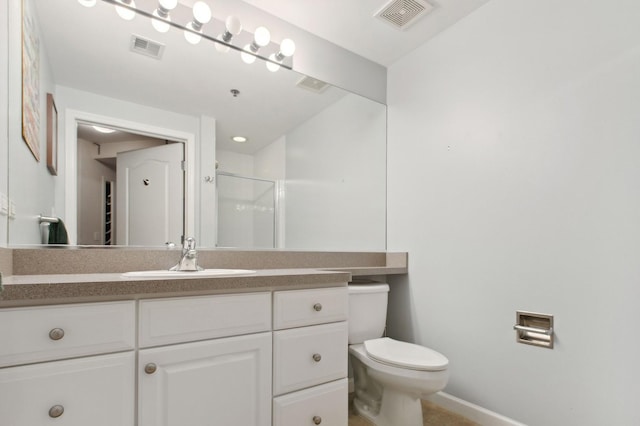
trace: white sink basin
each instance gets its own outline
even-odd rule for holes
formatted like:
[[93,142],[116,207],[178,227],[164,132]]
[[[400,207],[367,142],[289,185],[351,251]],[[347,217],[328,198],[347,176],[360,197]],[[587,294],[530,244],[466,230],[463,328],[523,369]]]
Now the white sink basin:
[[202,278],[222,276],[235,275],[255,274],[256,270],[234,269],[206,269],[201,271],[176,271],[162,270],[140,271],[127,272],[122,274],[123,277],[134,278],[164,278],[168,279],[177,278]]

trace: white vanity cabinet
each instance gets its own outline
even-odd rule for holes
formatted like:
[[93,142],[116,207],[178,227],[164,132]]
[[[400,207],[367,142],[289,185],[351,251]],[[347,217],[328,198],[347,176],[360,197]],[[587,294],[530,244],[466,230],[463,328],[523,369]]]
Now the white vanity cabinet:
[[69,426],[198,426],[213,425],[236,426],[298,426],[303,425],[346,426],[348,421],[347,352],[347,321],[348,295],[346,286],[299,290],[266,291],[211,295],[0,309],[0,426],[56,425]]
[[[138,400],[139,426],[179,425],[184,426],[218,425],[267,426],[271,425],[271,378],[272,362],[271,293],[258,293],[148,300],[140,301],[140,346],[138,366]],[[157,344],[164,345],[148,349],[143,347]]]
[[348,338],[347,318],[348,308],[348,295],[346,286],[320,289],[283,291],[274,293],[273,380],[273,426],[298,426],[304,424],[334,426],[348,426],[348,412],[347,354]]
[[124,425],[134,425],[135,356],[133,351],[135,339],[135,304],[131,302],[121,302],[0,309],[0,365],[0,424],[10,426],[56,425],[73,426],[95,425],[99,426]]

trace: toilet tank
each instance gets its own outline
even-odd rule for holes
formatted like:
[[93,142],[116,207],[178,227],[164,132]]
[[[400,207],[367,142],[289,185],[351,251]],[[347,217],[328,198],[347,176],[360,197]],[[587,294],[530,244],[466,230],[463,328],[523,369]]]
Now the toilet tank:
[[348,336],[350,344],[362,343],[366,340],[382,337],[385,328],[389,287],[388,284],[352,284],[348,285],[349,307],[348,327],[349,331]]

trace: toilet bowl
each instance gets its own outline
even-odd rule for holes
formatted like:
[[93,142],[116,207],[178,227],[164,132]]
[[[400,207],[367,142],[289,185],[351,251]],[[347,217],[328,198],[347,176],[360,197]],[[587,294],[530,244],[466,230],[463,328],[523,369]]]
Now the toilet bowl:
[[354,407],[359,414],[378,426],[419,426],[423,425],[421,398],[444,389],[449,377],[447,358],[434,350],[418,345],[381,337],[386,319],[386,309],[389,286],[385,284],[373,285],[349,285],[349,351],[355,386]]

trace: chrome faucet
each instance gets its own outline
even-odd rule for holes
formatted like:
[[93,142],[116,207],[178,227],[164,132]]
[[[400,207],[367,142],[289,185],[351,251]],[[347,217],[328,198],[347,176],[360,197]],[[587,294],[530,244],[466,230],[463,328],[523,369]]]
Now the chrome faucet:
[[194,238],[190,237],[184,240],[183,247],[182,256],[178,264],[169,269],[172,271],[192,271],[194,272],[204,270],[197,265],[197,258],[196,243]]

